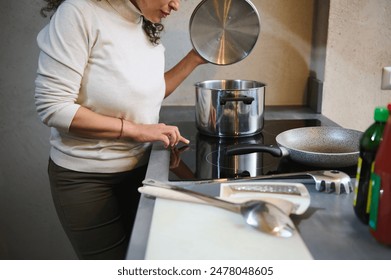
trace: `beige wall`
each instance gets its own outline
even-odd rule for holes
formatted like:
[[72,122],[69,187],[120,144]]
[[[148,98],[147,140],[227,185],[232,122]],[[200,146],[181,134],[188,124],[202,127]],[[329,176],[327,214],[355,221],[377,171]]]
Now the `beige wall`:
[[382,68],[386,66],[391,66],[391,0],[331,0],[328,38],[322,113],[344,127],[364,130],[373,122],[373,111],[376,106],[385,105],[391,101],[391,91],[385,91],[380,89]]
[[[249,56],[241,62],[228,66],[204,65],[197,69],[176,91],[173,95],[166,99],[164,105],[194,105],[195,100],[194,93],[194,82],[212,79],[245,79],[256,80],[267,84],[266,105],[298,105],[305,104],[307,80],[309,75],[309,68],[311,56],[312,19],[313,7],[313,0],[297,0],[293,1],[281,0],[252,0],[259,12],[261,20],[261,33],[257,44]],[[201,0],[182,1],[181,11],[172,15],[165,23],[166,31],[163,37],[163,42],[166,47],[167,68],[171,67],[187,53],[191,48],[188,29],[190,15]]]

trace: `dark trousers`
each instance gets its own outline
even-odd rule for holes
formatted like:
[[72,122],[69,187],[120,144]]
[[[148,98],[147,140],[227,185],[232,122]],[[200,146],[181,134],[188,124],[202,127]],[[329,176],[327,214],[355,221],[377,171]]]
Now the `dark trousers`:
[[58,216],[65,231],[79,259],[124,259],[128,245],[140,196],[137,190],[142,184],[146,171],[146,167],[138,168],[132,171],[109,174],[77,172],[60,167],[51,160],[49,160],[48,172],[50,181],[52,195]]

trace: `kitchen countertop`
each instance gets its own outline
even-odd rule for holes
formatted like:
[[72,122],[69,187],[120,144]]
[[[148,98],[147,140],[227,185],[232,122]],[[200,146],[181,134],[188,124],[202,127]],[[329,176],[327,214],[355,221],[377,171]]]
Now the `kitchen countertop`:
[[[339,195],[332,193],[317,192],[311,180],[306,180],[305,184],[311,194],[311,205],[304,215],[297,216],[293,215],[291,217],[300,233],[301,237],[311,253],[314,259],[332,260],[341,259],[391,259],[391,248],[380,244],[370,235],[368,228],[359,221],[354,214],[352,205],[353,195],[344,193]],[[127,259],[144,259],[149,235],[155,200],[142,195],[140,201],[136,218],[127,254]],[[336,125],[335,123],[320,114],[313,113],[309,108],[292,106],[273,106],[265,108],[265,119],[269,120],[278,119],[318,119],[327,125]],[[168,181],[170,153],[159,143],[155,143],[152,148],[146,177],[162,181]],[[195,117],[194,106],[163,106],[160,121],[168,124],[177,120],[186,121],[193,121]]]

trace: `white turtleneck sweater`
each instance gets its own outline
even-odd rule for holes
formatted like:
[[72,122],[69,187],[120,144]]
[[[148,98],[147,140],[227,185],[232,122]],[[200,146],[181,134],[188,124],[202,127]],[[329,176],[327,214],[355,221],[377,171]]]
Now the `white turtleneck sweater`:
[[113,140],[84,138],[69,132],[69,127],[76,112],[81,105],[100,114],[124,119],[137,123],[151,124],[158,122],[159,112],[165,91],[164,70],[164,49],[162,45],[154,46],[150,43],[143,30],[141,14],[129,0],[66,0],[58,9],[48,24],[38,35],[37,41],[41,50],[39,61],[35,95],[37,111],[43,122],[51,127],[51,158],[58,165],[73,170],[86,172],[109,173],[126,171],[146,163],[145,152],[150,144],[138,143],[127,140]]

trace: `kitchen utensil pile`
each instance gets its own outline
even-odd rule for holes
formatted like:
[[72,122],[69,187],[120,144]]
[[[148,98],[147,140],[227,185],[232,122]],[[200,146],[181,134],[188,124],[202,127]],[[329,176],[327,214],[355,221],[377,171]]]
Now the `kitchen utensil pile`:
[[300,176],[310,176],[315,182],[315,189],[320,192],[324,191],[328,193],[334,192],[338,194],[351,192],[353,187],[350,177],[346,174],[340,171],[334,170],[323,170],[321,171],[316,171],[270,175],[257,177],[249,179],[228,180],[220,183],[220,197],[210,196],[202,193],[187,189],[183,186],[178,186],[151,179],[146,179],[142,182],[144,186],[139,188],[139,192],[149,196],[206,204],[224,209],[236,213],[241,214],[247,224],[264,233],[275,236],[284,237],[291,237],[295,231],[295,227],[288,215],[293,214],[302,215],[308,208],[310,204],[310,197],[307,189],[303,184],[289,182],[275,181],[275,179],[283,179],[296,178]]

